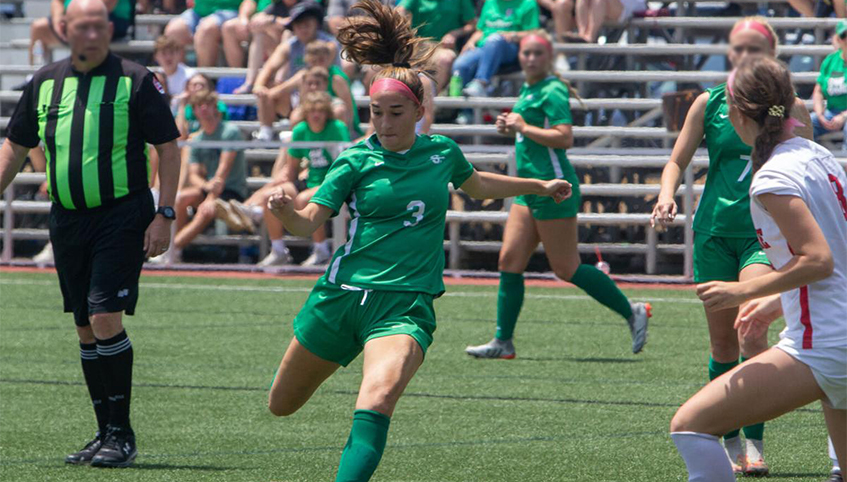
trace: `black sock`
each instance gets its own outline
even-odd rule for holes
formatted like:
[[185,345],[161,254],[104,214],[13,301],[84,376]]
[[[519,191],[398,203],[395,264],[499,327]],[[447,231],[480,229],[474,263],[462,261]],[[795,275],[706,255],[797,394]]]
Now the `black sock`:
[[94,409],[99,430],[101,435],[105,435],[106,427],[109,422],[110,410],[105,391],[104,378],[95,343],[88,344],[80,343],[80,353],[82,369],[86,383]]
[[97,340],[97,351],[104,375],[104,383],[110,407],[110,415],[109,424],[114,427],[130,428],[129,417],[132,377],[133,352],[131,343],[125,331],[123,331],[117,335],[107,340]]

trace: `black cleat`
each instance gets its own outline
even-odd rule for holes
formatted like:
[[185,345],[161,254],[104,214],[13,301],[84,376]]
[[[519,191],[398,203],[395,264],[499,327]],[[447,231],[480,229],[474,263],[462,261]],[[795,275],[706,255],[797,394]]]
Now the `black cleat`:
[[96,434],[94,439],[90,441],[80,451],[68,455],[64,461],[68,464],[79,465],[88,464],[101,448],[102,440],[99,430]]
[[842,475],[840,472],[832,472],[830,478],[826,480],[828,481],[826,482],[844,482],[844,478],[843,480]]
[[91,460],[91,467],[122,468],[127,467],[132,464],[137,455],[137,450],[134,433],[131,429],[127,428],[110,427],[103,441],[102,446],[95,456]]

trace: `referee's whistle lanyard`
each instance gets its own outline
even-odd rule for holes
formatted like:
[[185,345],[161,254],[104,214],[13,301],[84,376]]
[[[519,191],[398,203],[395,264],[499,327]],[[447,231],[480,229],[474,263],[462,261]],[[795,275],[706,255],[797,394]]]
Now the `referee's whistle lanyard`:
[[345,284],[340,284],[341,289],[349,291],[356,291],[363,292],[362,299],[359,306],[364,306],[368,296],[373,290],[349,285]]

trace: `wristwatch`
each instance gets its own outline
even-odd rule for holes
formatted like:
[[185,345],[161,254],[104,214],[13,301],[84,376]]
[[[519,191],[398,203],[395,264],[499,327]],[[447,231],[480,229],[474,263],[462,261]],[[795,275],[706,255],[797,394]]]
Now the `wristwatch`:
[[166,219],[171,220],[175,220],[175,210],[170,206],[159,206],[155,214],[160,214]]

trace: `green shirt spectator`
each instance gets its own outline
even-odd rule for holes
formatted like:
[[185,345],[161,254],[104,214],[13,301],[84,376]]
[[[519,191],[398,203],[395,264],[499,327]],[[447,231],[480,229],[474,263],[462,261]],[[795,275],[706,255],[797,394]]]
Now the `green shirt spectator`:
[[511,31],[518,32],[532,30],[540,28],[538,6],[535,0],[487,0],[483,6],[477,26],[482,33],[482,38],[478,41],[477,46],[483,46],[490,35],[500,32]]
[[847,87],[845,84],[845,75],[847,69],[842,51],[839,50],[828,55],[822,63],[817,81],[827,102],[827,108],[833,111],[842,111],[847,109]]
[[397,5],[411,14],[413,26],[419,28],[418,35],[439,41],[448,33],[460,29],[475,18],[475,10],[473,0],[402,0]]

